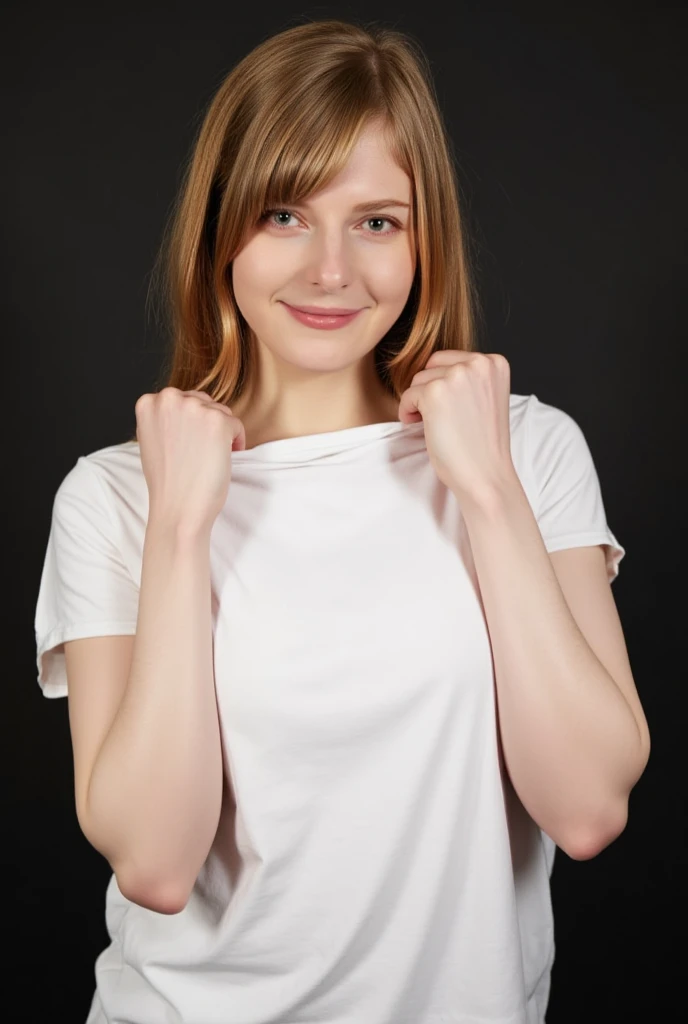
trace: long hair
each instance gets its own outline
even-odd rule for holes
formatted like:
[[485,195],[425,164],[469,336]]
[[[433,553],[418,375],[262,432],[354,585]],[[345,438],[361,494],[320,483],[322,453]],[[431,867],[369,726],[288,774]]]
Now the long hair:
[[435,349],[475,350],[476,328],[481,316],[468,256],[469,242],[462,212],[454,151],[440,112],[428,60],[414,38],[372,22],[363,26],[338,20],[322,20],[290,28],[264,40],[229,72],[211,101],[195,140],[153,273],[153,285],[162,296],[171,348],[158,385],[201,391],[230,406],[252,382],[256,364],[253,336],[234,299],[230,265],[266,209],[298,203],[329,183],[345,165],[362,130],[370,123],[380,124],[391,155],[412,181],[413,233],[417,247],[416,272],[404,310],[375,348],[375,366],[383,387],[398,398]]

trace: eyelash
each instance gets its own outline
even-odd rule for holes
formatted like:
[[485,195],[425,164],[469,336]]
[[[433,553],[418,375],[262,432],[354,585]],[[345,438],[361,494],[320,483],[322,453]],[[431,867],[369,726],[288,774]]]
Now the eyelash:
[[[398,221],[392,218],[373,215],[364,219],[367,220],[383,220],[393,225],[393,230],[378,232],[369,232],[373,235],[377,235],[383,237],[395,234],[401,227]],[[287,213],[295,217],[297,216],[292,211],[285,208],[275,208],[264,211],[260,218],[260,222],[265,222],[269,220],[274,213]],[[272,222],[271,225],[279,230],[288,230],[290,226],[286,225],[282,225]]]

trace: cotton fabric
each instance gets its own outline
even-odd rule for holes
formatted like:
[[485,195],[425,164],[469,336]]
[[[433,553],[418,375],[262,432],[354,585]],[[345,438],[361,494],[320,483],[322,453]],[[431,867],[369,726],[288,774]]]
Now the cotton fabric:
[[[90,1024],[544,1024],[555,950],[550,883],[556,844],[530,818],[505,774],[498,741],[491,649],[466,527],[458,500],[438,479],[428,458],[422,423],[387,422],[275,441],[233,454],[229,494],[210,537],[214,672],[228,786],[217,835],[186,907],[177,915],[159,914],[126,900],[112,874],[104,912],[111,942],[96,960]],[[35,616],[38,683],[48,699],[67,695],[64,642],[75,638],[135,633],[148,496],[137,443],[124,442],[79,457],[57,489]],[[606,522],[599,480],[583,431],[569,414],[532,396],[510,395],[511,456],[548,550],[603,544],[611,582],[625,553]]]

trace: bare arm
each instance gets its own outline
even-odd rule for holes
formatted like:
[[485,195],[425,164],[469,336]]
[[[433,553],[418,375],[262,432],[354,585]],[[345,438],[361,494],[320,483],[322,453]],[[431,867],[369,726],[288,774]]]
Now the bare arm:
[[161,518],[151,518],[145,535],[137,628],[126,687],[90,770],[77,785],[77,811],[84,835],[110,862],[122,891],[130,900],[164,913],[174,913],[182,909],[214,839],[219,820],[223,783],[221,741],[214,683],[212,649],[209,529],[186,531],[168,524]]

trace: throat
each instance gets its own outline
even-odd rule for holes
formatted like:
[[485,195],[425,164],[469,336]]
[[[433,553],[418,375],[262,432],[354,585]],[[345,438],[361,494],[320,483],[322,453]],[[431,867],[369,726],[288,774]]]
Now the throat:
[[276,424],[252,422],[247,415],[243,417],[233,411],[243,422],[246,436],[246,451],[262,444],[294,437],[333,432],[359,426],[369,425],[377,423],[394,422],[398,421],[398,401],[391,396],[389,400],[378,404],[366,412],[348,422],[337,425],[313,424],[310,428],[299,432],[289,431]]

